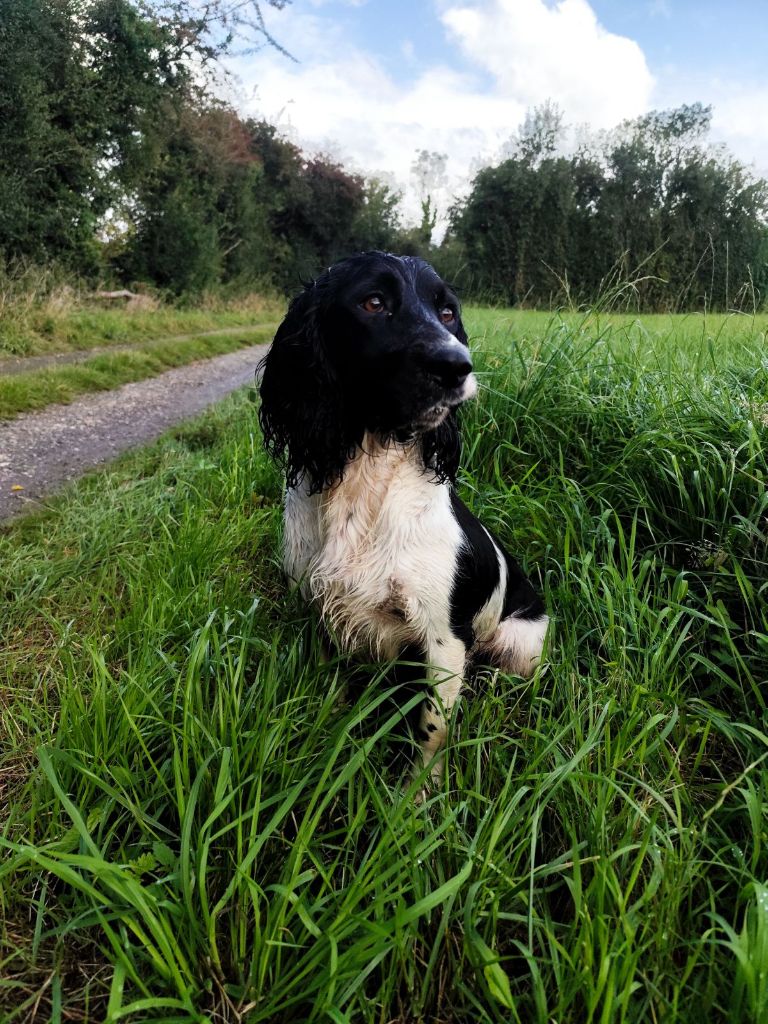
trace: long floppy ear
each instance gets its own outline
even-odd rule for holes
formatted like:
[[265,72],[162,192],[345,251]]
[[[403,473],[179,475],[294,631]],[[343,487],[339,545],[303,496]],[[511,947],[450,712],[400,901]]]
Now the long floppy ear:
[[438,479],[442,482],[454,482],[458,471],[461,452],[461,438],[456,416],[456,412],[452,410],[446,418],[439,426],[423,435],[422,442],[422,457],[425,466],[433,471]]
[[[440,482],[454,482],[458,471],[461,453],[461,436],[457,420],[456,410],[452,410],[444,421],[435,429],[426,433],[422,440],[422,455],[425,466],[433,470]],[[468,347],[468,336],[459,315],[456,333],[458,340]]]
[[457,337],[460,342],[469,348],[469,343],[468,336],[464,327],[460,313],[458,314],[457,331]]
[[266,448],[275,460],[284,466],[288,485],[295,486],[303,476],[310,493],[318,492],[341,478],[344,466],[354,451],[357,439],[352,437],[347,425],[342,391],[328,356],[319,324],[319,313],[313,286],[309,285],[292,303],[258,372],[262,373],[260,389],[261,405],[259,416]]

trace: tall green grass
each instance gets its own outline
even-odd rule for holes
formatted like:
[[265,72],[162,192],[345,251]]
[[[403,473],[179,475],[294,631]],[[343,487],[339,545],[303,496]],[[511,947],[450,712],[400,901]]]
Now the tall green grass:
[[0,372],[3,358],[80,351],[117,344],[144,342],[185,334],[198,334],[220,328],[243,327],[277,318],[282,314],[283,300],[267,287],[259,293],[204,295],[192,306],[173,305],[152,294],[142,293],[127,301],[99,299],[92,287],[58,269],[22,265],[9,269],[0,261]]
[[48,514],[7,527],[0,541],[5,645],[0,777],[4,785],[0,999],[8,1020],[40,1020],[427,1022],[764,1021],[768,1015],[768,774],[766,570],[766,362],[757,330],[701,336],[685,328],[540,316],[521,329],[498,311],[474,314],[481,395],[464,413],[465,449],[460,491],[540,581],[554,621],[546,658],[532,682],[483,672],[468,692],[452,737],[448,788],[419,808],[404,790],[402,755],[411,745],[383,666],[370,666],[370,683],[355,703],[345,699],[346,665],[321,658],[312,617],[284,588],[278,564],[281,481],[261,453],[254,408],[245,395],[229,401],[186,429],[75,488]]

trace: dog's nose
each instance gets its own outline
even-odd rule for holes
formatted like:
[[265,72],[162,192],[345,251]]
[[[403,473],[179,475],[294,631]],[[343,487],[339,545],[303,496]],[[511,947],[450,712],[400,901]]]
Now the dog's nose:
[[429,354],[425,361],[427,371],[437,378],[441,385],[447,389],[451,389],[460,387],[472,370],[472,363],[468,352],[457,344],[453,346],[445,346]]

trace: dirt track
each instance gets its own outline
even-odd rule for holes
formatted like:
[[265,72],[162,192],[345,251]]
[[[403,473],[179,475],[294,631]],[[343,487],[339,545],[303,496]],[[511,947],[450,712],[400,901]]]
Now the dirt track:
[[267,350],[268,345],[257,345],[215,358],[192,363],[147,380],[125,385],[115,390],[87,396],[66,405],[52,405],[40,412],[28,414],[0,425],[0,522],[39,506],[43,498],[51,494],[67,482],[133,448],[148,443],[174,425],[199,413],[206,407],[238,388],[253,383],[256,366]]

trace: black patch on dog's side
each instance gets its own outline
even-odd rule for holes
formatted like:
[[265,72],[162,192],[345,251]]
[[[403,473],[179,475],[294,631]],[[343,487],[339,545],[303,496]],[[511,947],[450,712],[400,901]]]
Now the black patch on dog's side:
[[451,489],[451,504],[453,514],[463,534],[463,543],[458,555],[451,595],[451,629],[456,636],[463,641],[467,649],[471,648],[475,640],[472,622],[477,613],[490,598],[501,579],[497,553],[493,543],[483,526],[464,504],[453,489]]
[[514,612],[517,618],[529,620],[536,620],[545,614],[545,607],[543,602],[517,562],[500,546],[507,565],[507,583],[504,603],[501,615],[502,621]]

